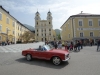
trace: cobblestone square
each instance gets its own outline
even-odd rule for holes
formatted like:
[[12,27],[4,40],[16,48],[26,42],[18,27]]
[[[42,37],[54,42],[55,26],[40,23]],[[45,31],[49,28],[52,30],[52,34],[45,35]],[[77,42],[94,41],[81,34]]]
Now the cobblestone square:
[[[11,52],[0,52],[0,75],[99,75],[100,73],[100,52],[97,52],[96,49],[98,47],[94,46],[90,47],[91,46],[85,46],[87,47],[83,47],[83,49],[78,52],[70,52],[71,60],[70,58],[69,63],[64,63],[58,66],[53,65],[53,64],[48,61],[35,59],[32,61],[30,61],[30,62],[25,59],[26,58],[21,55],[21,52],[12,52],[10,51],[13,49],[7,50]],[[37,45],[37,46],[41,44],[44,44],[42,43],[39,43],[31,45],[32,47]],[[25,46],[27,45],[29,48],[29,45],[27,44],[26,43]]]

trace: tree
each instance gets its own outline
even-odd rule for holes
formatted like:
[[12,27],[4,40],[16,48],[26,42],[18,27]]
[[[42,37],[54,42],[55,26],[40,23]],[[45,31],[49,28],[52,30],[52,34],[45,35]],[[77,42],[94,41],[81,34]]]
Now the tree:
[[57,36],[58,40],[61,40],[61,37],[59,33]]
[[23,40],[23,41],[27,43],[27,42],[32,41],[34,40],[35,36],[35,34],[29,31],[24,31],[26,32],[19,37]]

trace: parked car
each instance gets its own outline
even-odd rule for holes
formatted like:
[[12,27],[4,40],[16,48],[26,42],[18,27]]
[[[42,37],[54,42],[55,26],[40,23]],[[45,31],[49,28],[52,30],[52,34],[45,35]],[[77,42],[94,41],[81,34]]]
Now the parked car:
[[53,61],[51,62],[55,65],[60,65],[63,61],[66,62],[64,61],[68,62],[69,58],[70,59],[68,50],[60,49],[55,49],[50,47],[50,45],[42,45],[44,46],[39,46],[39,48],[35,49],[30,49],[32,48],[25,50],[23,50],[22,53],[23,56],[26,56],[26,58],[29,62],[30,61],[34,58],[43,59]]

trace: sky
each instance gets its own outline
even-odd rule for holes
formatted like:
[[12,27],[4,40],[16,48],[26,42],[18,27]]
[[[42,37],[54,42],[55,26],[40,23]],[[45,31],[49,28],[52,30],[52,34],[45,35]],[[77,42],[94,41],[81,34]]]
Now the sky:
[[0,0],[0,5],[4,6],[2,7],[4,8],[8,11],[9,11],[11,15],[23,24],[27,24],[33,26],[34,28],[35,24],[35,14],[37,11],[37,9],[40,14],[40,16],[42,20],[46,20],[48,11],[50,10],[52,14],[53,19],[52,21],[53,29],[60,29],[60,28],[64,23],[71,15],[75,15],[81,13],[82,10],[84,14],[85,13],[98,14],[100,14],[100,0]]

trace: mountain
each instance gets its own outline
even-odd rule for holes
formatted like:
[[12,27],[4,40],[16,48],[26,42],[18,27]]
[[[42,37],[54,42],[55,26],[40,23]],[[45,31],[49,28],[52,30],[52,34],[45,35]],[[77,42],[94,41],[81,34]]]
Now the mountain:
[[22,24],[30,30],[30,31],[35,32],[35,28],[33,26],[25,24]]
[[61,31],[60,29],[55,29],[56,35],[59,35]]

